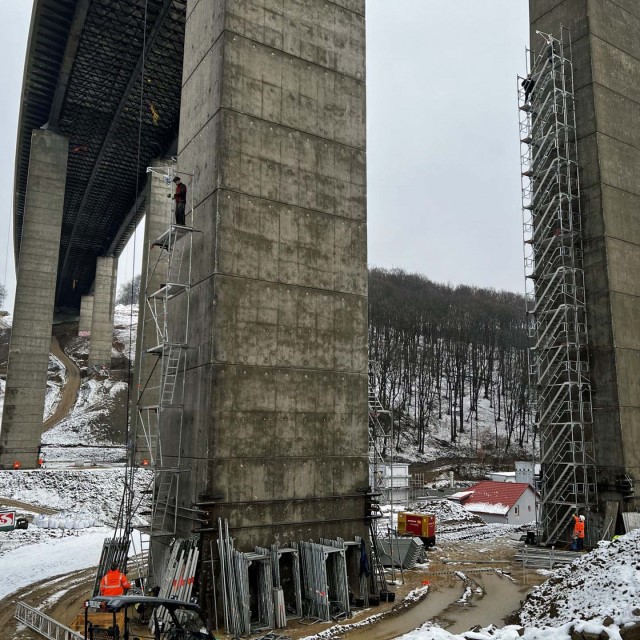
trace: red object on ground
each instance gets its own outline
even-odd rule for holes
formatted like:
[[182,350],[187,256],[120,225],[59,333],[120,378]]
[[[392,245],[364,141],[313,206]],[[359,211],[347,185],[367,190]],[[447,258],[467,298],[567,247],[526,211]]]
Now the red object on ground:
[[17,460],[13,462],[13,469],[15,470],[19,470],[21,467],[21,462]]
[[436,519],[434,514],[417,514],[406,512],[400,512],[398,515],[398,533],[401,535],[408,535],[420,537],[428,544],[435,544],[436,528]]

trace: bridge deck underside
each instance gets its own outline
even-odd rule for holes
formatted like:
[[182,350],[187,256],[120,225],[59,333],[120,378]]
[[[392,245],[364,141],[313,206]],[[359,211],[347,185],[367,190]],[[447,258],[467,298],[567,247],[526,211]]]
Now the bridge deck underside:
[[185,0],[36,0],[26,64],[17,148],[14,218],[14,247],[18,258],[24,208],[31,130],[47,125],[69,138],[69,157],[61,238],[56,300],[59,307],[79,307],[80,296],[90,291],[94,278],[96,256],[120,253],[144,210],[145,170],[152,160],[168,152],[177,137],[181,88],[185,9]]

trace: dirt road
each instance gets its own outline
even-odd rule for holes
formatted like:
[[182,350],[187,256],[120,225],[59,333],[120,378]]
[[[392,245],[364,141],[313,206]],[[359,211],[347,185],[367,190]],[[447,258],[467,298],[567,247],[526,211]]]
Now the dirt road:
[[81,613],[84,600],[89,596],[95,580],[96,567],[46,579],[19,590],[0,602],[0,640],[13,640],[17,638],[28,640],[42,640],[41,636],[28,628],[24,628],[20,625],[21,630],[17,631],[17,622],[14,618],[16,604],[19,600],[31,606],[42,610],[56,620],[66,625],[72,621],[76,614]]
[[62,396],[54,412],[43,424],[44,429],[50,428],[67,416],[75,404],[81,380],[80,377],[80,371],[76,365],[67,355],[61,347],[57,337],[52,335],[51,346],[51,352],[64,364],[66,371],[66,382],[62,390]]
[[39,506],[19,501],[14,500],[1,496],[0,497],[0,506],[5,507],[15,507],[29,512],[50,515],[57,513],[57,510]]

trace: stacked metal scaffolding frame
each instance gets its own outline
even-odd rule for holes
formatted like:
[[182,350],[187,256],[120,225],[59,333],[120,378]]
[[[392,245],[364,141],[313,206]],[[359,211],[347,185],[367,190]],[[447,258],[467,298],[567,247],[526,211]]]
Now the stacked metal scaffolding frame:
[[[176,531],[180,474],[180,455],[184,410],[185,369],[188,344],[193,235],[196,231],[192,227],[170,224],[168,229],[151,244],[159,250],[146,266],[146,284],[159,275],[162,283],[159,289],[145,292],[145,304],[139,320],[144,331],[149,323],[154,327],[153,346],[142,353],[143,359],[152,359],[154,364],[150,368],[139,367],[141,377],[138,381],[137,423],[135,437],[136,449],[148,455],[147,463],[154,469],[154,484],[150,530],[151,537],[174,535]],[[164,464],[162,434],[169,435],[175,444],[171,465]],[[148,167],[147,172],[159,173],[169,185],[173,176],[166,174],[167,167]],[[171,307],[171,301],[179,295],[181,304]],[[149,336],[143,336],[142,340],[149,341]]]
[[[258,549],[254,552],[244,553],[235,549],[234,541],[229,534],[228,522],[218,518],[218,549],[219,549],[225,631],[231,635],[240,636],[274,628],[275,623],[272,566],[272,555],[270,551]],[[252,565],[257,578],[251,582],[250,571]]]
[[[285,627],[287,621],[301,618],[303,614],[302,610],[302,606],[299,551],[295,545],[288,547],[281,547],[277,544],[271,546],[271,550],[273,578],[273,586],[274,590],[281,590],[284,608],[285,620]],[[283,565],[289,558],[291,562],[291,573],[290,578],[292,584],[285,589],[285,585],[283,585]],[[276,628],[282,628],[277,623]]]
[[128,553],[130,545],[130,539],[128,536],[120,537],[108,538],[104,540],[100,560],[98,566],[92,594],[92,596],[98,596],[101,579],[108,571],[112,563],[116,563],[121,570],[125,571],[127,567]]
[[536,409],[536,425],[540,439],[542,476],[540,534],[543,542],[552,543],[559,539],[571,521],[571,514],[580,509],[587,511],[596,503],[595,466],[592,436],[592,406],[587,346],[580,190],[570,33],[564,27],[559,39],[547,34],[539,34],[543,41],[539,53],[527,52],[528,75],[518,78],[522,176],[522,196],[528,331],[533,345],[530,351],[529,373]]
[[346,560],[346,547],[338,542],[334,545],[320,544],[309,542],[301,542],[300,547],[302,562],[303,586],[303,593],[306,617],[328,622],[346,616],[350,611],[348,582]]
[[[160,585],[158,596],[162,598],[179,600],[188,602],[191,598],[198,564],[199,552],[197,540],[195,538],[184,540],[173,540],[169,560],[160,578]],[[160,607],[149,623],[150,630],[154,630],[157,622],[169,622],[170,614],[164,607]]]

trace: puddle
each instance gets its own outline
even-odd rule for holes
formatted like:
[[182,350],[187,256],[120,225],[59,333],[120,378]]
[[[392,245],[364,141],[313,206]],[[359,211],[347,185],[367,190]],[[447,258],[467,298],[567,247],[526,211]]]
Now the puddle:
[[534,586],[543,582],[545,578],[533,572],[516,571],[513,575],[517,582],[493,572],[468,574],[472,590],[480,586],[484,593],[480,596],[474,594],[470,603],[465,605],[457,604],[465,589],[465,584],[458,579],[452,578],[429,592],[425,599],[405,612],[386,618],[375,624],[350,631],[342,636],[347,640],[392,640],[419,627],[429,620],[452,633],[462,633],[477,625],[484,627],[494,624],[500,627],[504,625],[504,618],[519,608],[521,601]]
[[454,586],[444,587],[430,591],[425,599],[405,612],[386,618],[375,624],[356,629],[343,636],[347,640],[389,640],[410,632],[420,626],[426,621],[434,618],[450,605],[454,601],[461,597],[464,587],[458,580]]
[[474,596],[471,604],[464,606],[452,605],[436,616],[439,625],[452,633],[461,633],[476,625],[483,627],[493,624],[500,627],[504,625],[504,618],[519,608],[528,588],[522,590],[519,585],[506,578],[494,573],[472,575],[473,581],[483,588],[484,594],[480,597]]

